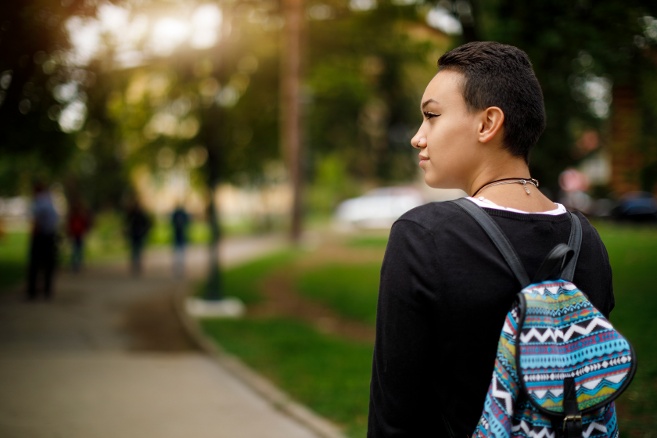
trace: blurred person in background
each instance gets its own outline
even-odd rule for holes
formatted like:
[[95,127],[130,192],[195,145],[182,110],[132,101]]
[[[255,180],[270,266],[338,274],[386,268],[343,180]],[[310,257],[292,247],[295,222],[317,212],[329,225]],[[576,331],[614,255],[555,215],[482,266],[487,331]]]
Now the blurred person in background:
[[[472,435],[479,422],[492,375],[500,332],[507,314],[521,286],[496,247],[476,221],[457,204],[450,202],[433,202],[413,209],[403,215],[392,227],[381,270],[371,385],[368,437],[460,437]],[[542,91],[526,53],[514,46],[482,41],[465,44],[441,56],[437,73],[428,84],[421,101],[422,122],[410,145],[418,150],[418,162],[424,173],[425,184],[433,188],[457,188],[468,194],[467,201],[482,208],[508,236],[530,278],[534,277],[546,255],[558,243],[568,243],[571,226],[570,214],[563,205],[552,202],[538,188],[538,181],[530,176],[529,153],[545,128],[545,114]],[[614,306],[610,265],[607,252],[597,232],[581,213],[575,212],[582,225],[582,243],[573,281],[607,318]]]
[[140,275],[142,271],[142,257],[143,249],[145,245],[147,237],[152,225],[152,221],[143,209],[138,201],[134,200],[128,207],[125,217],[125,226],[124,231],[130,247],[130,267],[133,275]]
[[[56,265],[59,216],[54,206],[50,192],[44,182],[35,182],[34,187],[34,197],[31,208],[32,221],[29,251],[27,287],[27,300],[36,300],[41,293],[47,301],[53,297],[53,278]],[[38,287],[39,279],[41,279],[42,287]]]
[[171,216],[171,223],[173,230],[174,262],[174,273],[177,277],[181,277],[184,275],[185,265],[185,250],[188,240],[188,229],[190,222],[190,217],[182,205],[178,205],[174,210]]
[[71,244],[71,269],[75,272],[79,272],[83,264],[84,252],[84,241],[87,234],[91,227],[91,216],[83,204],[79,199],[74,199],[70,205],[67,217],[67,235]]

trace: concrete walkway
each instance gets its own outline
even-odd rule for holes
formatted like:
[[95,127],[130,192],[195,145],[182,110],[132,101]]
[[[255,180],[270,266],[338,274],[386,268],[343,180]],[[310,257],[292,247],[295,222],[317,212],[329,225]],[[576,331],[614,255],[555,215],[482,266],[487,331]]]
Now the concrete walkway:
[[[25,302],[19,292],[0,295],[0,437],[5,438],[225,438],[311,438],[340,436],[330,424],[296,403],[233,358],[220,355],[211,349],[199,350],[188,336],[190,320],[180,321],[173,298],[207,268],[204,247],[188,253],[188,265],[193,267],[185,281],[173,279],[170,252],[147,253],[144,273],[138,278],[130,276],[126,264],[93,266],[76,275],[62,271],[57,277],[55,299],[51,302]],[[221,247],[222,260],[228,265],[271,250],[282,243],[274,239],[227,240]]]

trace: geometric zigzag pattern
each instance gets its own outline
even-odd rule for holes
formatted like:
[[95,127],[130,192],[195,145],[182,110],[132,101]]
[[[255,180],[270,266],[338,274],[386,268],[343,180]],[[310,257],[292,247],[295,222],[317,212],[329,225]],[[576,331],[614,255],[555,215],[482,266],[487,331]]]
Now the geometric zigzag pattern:
[[521,308],[525,316],[519,333],[518,362],[521,379],[531,400],[541,408],[559,414],[563,412],[563,382],[565,377],[574,377],[579,410],[593,409],[616,395],[632,377],[634,364],[631,347],[629,343],[590,302],[576,286],[564,280],[532,284],[522,291]]
[[568,281],[560,280],[530,285],[519,294],[519,300],[508,313],[499,340],[493,375],[481,418],[472,437],[522,437],[559,438],[563,415],[564,378],[574,378],[578,405],[582,414],[583,438],[618,437],[618,431],[615,408],[613,400],[628,384],[636,366],[630,344],[612,326],[577,287]]

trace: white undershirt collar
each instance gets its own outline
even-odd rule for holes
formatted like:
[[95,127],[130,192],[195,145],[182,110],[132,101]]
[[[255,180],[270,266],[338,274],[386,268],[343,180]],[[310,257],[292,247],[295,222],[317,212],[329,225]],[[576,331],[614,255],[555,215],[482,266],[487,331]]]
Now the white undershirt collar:
[[529,212],[507,207],[501,206],[493,202],[482,196],[480,196],[475,198],[471,197],[467,197],[467,199],[481,207],[488,208],[517,213],[526,214],[533,214],[556,215],[565,214],[567,211],[563,205],[555,202],[556,208],[552,210],[541,212]]

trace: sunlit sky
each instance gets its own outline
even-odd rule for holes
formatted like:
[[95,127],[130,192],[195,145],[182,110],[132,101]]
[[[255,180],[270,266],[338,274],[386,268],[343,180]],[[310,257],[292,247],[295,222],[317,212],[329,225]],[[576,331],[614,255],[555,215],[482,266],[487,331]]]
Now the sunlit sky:
[[[222,24],[222,13],[216,3],[205,3],[192,8],[185,4],[170,5],[168,10],[133,10],[109,4],[100,5],[97,18],[72,17],[66,24],[74,47],[68,55],[69,61],[76,65],[85,65],[97,58],[111,61],[113,69],[138,66],[152,58],[167,57],[183,45],[192,49],[206,49],[217,45]],[[601,118],[608,117],[611,98],[611,83],[607,78],[592,76],[580,78],[575,87],[588,100],[592,113]],[[73,81],[60,87],[56,91],[59,100],[67,103],[60,117],[60,124],[65,131],[70,132],[81,128],[86,116],[86,107],[82,97],[78,93],[77,84]],[[436,5],[427,12],[426,23],[430,26],[452,35],[462,33],[462,28],[458,19],[444,7]],[[644,17],[645,34],[637,36],[635,42],[639,47],[657,39],[657,18]],[[307,10],[309,20],[327,20],[333,17],[333,12],[329,5],[318,3]],[[377,7],[377,0],[349,0],[349,7],[354,11],[366,11]],[[418,4],[421,0],[392,0],[395,4],[406,5]],[[578,60],[584,66],[592,61],[587,53],[582,52]],[[463,9],[468,2],[461,2],[460,14],[470,14],[469,9]],[[111,48],[113,55],[112,59],[104,52]],[[223,92],[225,98],[230,90],[228,86]]]
[[[194,9],[184,8],[159,13],[131,12],[127,9],[108,4],[99,7],[98,16],[92,19],[73,17],[66,23],[73,47],[68,56],[69,61],[76,65],[85,65],[97,58],[109,59],[102,51],[112,48],[114,68],[122,68],[136,66],[144,63],[150,57],[166,57],[183,44],[193,49],[203,49],[213,47],[217,42],[223,16],[216,4],[203,4]],[[60,101],[67,102],[59,118],[60,125],[65,132],[71,132],[82,128],[86,115],[86,106],[82,96],[77,94],[77,84],[72,82],[59,88]]]
[[[118,6],[107,4],[100,6],[97,19],[86,19],[75,17],[69,20],[67,27],[74,47],[69,59],[75,64],[84,65],[102,53],[103,49],[108,46],[113,48],[118,66],[133,66],[142,63],[145,57],[165,57],[185,43],[193,49],[202,49],[211,47],[217,43],[222,20],[221,11],[216,4],[207,3],[194,8],[181,8],[162,13],[133,11]],[[427,14],[427,24],[451,34],[457,34],[461,32],[460,22],[444,8],[436,6]],[[377,7],[377,0],[350,0],[350,9],[358,11],[368,10]],[[313,19],[326,19],[331,17],[330,11],[320,10],[316,8],[308,13]],[[393,0],[399,4],[414,4],[419,0]]]
[[98,55],[106,43],[116,49],[116,60],[120,65],[127,66],[139,64],[145,56],[167,56],[184,43],[195,49],[211,48],[217,41],[222,15],[218,7],[213,4],[201,5],[192,10],[171,11],[168,15],[155,16],[138,12],[132,13],[126,9],[116,6],[107,4],[100,6],[97,19],[72,18],[67,25],[74,48],[71,54],[71,61],[77,64],[85,64]]
[[[138,66],[152,58],[167,57],[183,45],[192,49],[207,49],[217,44],[222,23],[222,12],[216,4],[208,3],[192,8],[184,5],[174,6],[167,10],[133,10],[110,4],[101,5],[95,18],[72,17],[66,24],[72,43],[72,49],[68,55],[68,59],[72,64],[83,66],[95,59],[101,59],[111,62],[112,68],[122,68]],[[66,133],[80,129],[86,116],[86,106],[77,93],[77,85],[73,81],[59,90],[60,100],[67,103],[59,119],[60,124]],[[427,24],[450,34],[456,34],[461,32],[460,22],[444,8],[437,6],[430,10],[426,18]],[[315,20],[326,20],[333,16],[330,6],[318,4],[308,9],[308,18]],[[350,0],[349,7],[355,11],[366,11],[377,7],[377,0]],[[418,4],[419,0],[393,0],[393,2],[402,5]],[[111,57],[106,53],[109,49],[112,53]]]

